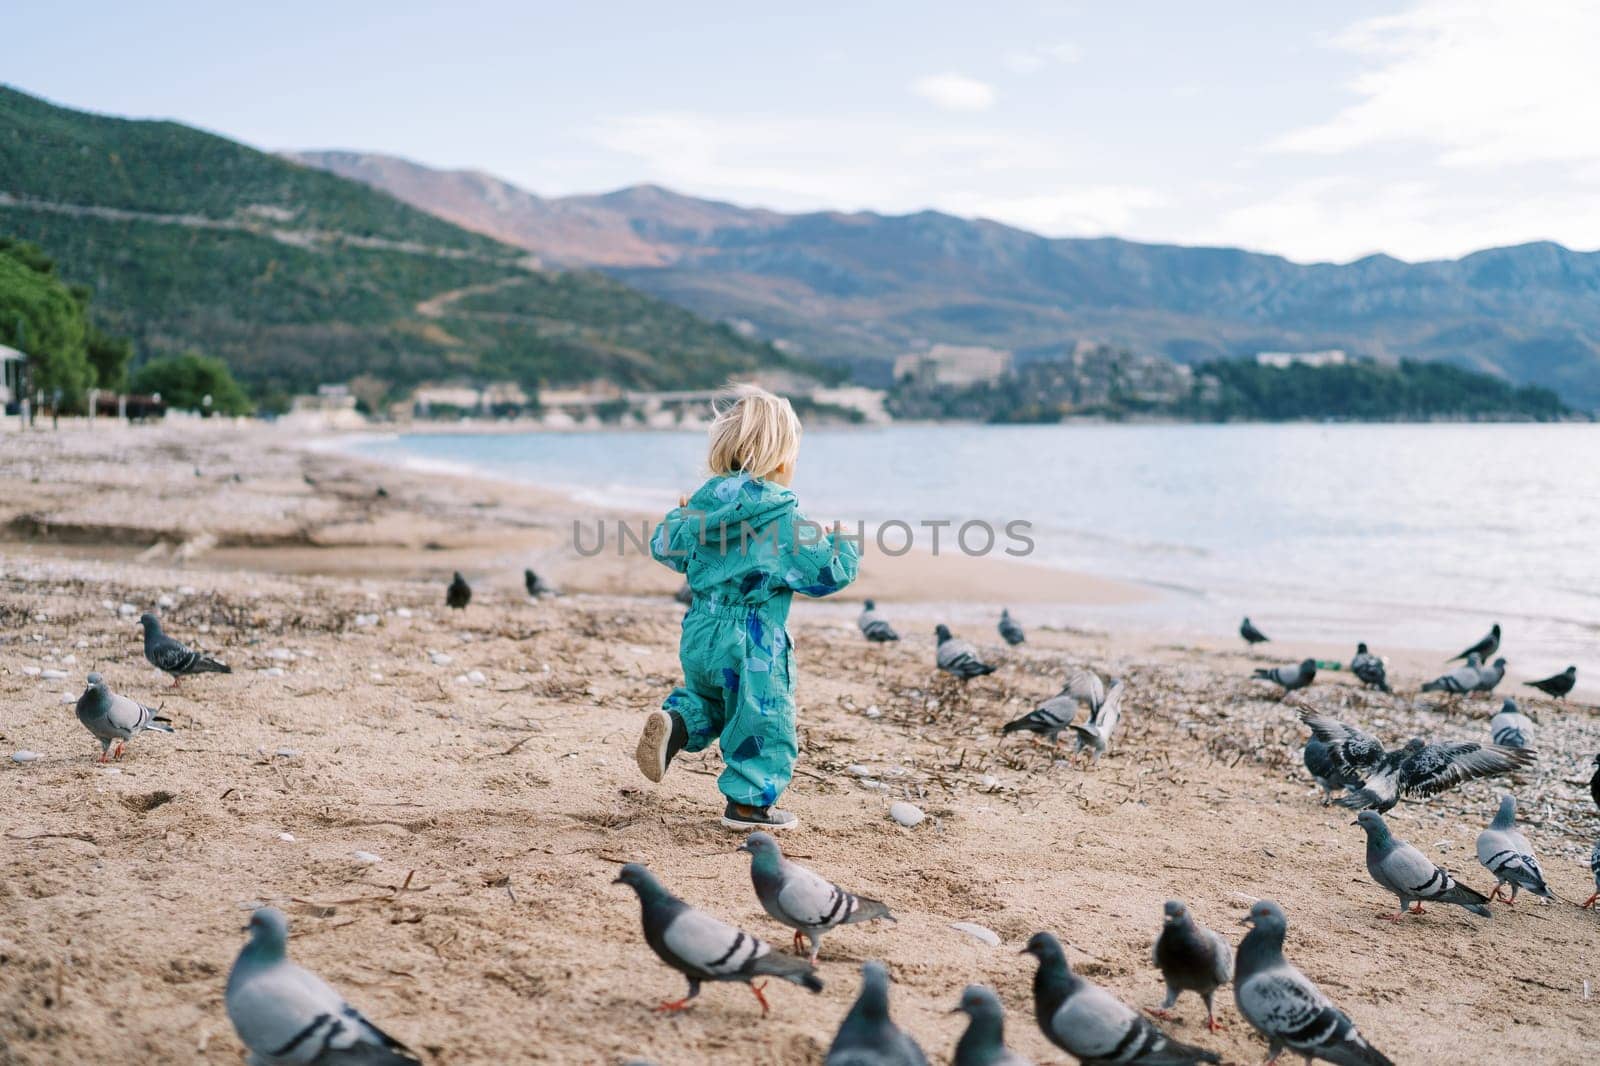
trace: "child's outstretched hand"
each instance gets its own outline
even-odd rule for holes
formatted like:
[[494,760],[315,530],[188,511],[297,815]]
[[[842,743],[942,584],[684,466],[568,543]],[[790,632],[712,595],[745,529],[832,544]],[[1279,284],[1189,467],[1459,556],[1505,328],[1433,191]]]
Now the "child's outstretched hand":
[[687,495],[683,494],[680,494],[678,506],[681,508],[686,506],[688,501]]

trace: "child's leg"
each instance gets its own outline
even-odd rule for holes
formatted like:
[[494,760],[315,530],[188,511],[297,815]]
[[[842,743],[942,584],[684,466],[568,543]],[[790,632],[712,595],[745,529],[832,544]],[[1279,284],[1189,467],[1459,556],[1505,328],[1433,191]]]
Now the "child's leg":
[[724,795],[735,803],[752,807],[769,807],[789,785],[798,753],[795,714],[792,660],[786,635],[780,628],[768,638],[774,646],[772,651],[757,647],[747,649],[735,690],[728,693],[729,710],[720,741],[725,767],[717,785]]
[[680,660],[684,674],[684,684],[674,689],[663,701],[662,708],[647,714],[635,753],[638,766],[648,780],[661,782],[671,761],[680,750],[701,751],[721,734],[726,717],[724,694],[718,683],[719,673],[715,670],[708,671],[697,652],[718,635],[703,620],[691,612],[685,617],[683,638],[680,644]]

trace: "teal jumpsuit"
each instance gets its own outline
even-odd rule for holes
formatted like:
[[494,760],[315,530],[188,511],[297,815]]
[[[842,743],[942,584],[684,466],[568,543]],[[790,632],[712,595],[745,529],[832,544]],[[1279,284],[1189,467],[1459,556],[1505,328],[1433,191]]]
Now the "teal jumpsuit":
[[686,751],[697,752],[719,739],[725,768],[718,781],[720,791],[736,804],[769,807],[790,783],[798,751],[794,701],[795,671],[786,623],[793,593],[823,597],[848,585],[856,577],[860,553],[855,542],[809,522],[799,514],[794,492],[772,482],[737,473],[712,478],[683,506],[668,513],[651,538],[653,557],[687,576],[694,598],[683,619],[680,655],[685,681],[665,699],[662,707],[681,716],[689,734]]

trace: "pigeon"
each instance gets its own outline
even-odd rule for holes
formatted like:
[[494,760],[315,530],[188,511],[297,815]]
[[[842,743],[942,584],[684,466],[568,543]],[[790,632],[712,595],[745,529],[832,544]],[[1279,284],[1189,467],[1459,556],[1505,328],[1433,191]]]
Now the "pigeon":
[[675,601],[684,606],[690,606],[693,601],[693,592],[689,583],[685,582],[674,595]]
[[[111,691],[99,673],[90,673],[87,677],[88,686],[77,701],[76,712],[78,719],[99,741],[102,749],[99,762],[120,758],[126,741],[147,730],[169,733],[175,732],[169,719],[158,715],[155,710]],[[115,743],[115,753],[110,752]]]
[[1468,659],[1475,654],[1480,661],[1486,659],[1498,650],[1501,639],[1501,626],[1494,622],[1489,633],[1478,642],[1446,661],[1454,661],[1460,659]]
[[770,976],[799,985],[817,994],[824,985],[810,964],[795,957],[774,953],[768,944],[683,902],[665,889],[643,865],[631,863],[624,865],[613,883],[624,883],[635,889],[640,901],[645,940],[661,960],[688,978],[688,995],[679,1000],[662,1002],[656,1009],[657,1013],[682,1011],[698,996],[702,982],[744,982],[751,988],[765,1016],[771,1009],[763,993],[764,984],[754,984],[755,977]]
[[1258,900],[1242,923],[1252,927],[1242,940],[1236,958],[1234,983],[1235,1001],[1241,1015],[1268,1040],[1270,1062],[1287,1049],[1304,1056],[1308,1066],[1315,1058],[1341,1066],[1395,1066],[1391,1060],[1371,1046],[1346,1016],[1303,973],[1285,958],[1282,951],[1287,922],[1282,910],[1271,900]]
[[951,1066],[1034,1066],[1031,1062],[1006,1047],[1004,1040],[1004,1011],[999,999],[993,990],[984,985],[968,985],[964,991],[960,1002],[956,1010],[967,1014],[969,1018],[968,1026],[956,1046]]
[[1469,780],[1499,775],[1531,765],[1538,754],[1532,749],[1479,744],[1475,742],[1429,743],[1414,737],[1401,748],[1387,752],[1375,737],[1329,716],[1303,709],[1300,713],[1301,721],[1312,729],[1315,738],[1328,744],[1341,772],[1361,778],[1363,784],[1337,802],[1355,811],[1372,807],[1383,813],[1395,807],[1401,794],[1428,797]]
[[1274,668],[1260,668],[1255,670],[1252,677],[1256,679],[1272,681],[1283,689],[1285,694],[1310,685],[1316,676],[1316,660],[1307,658],[1296,666],[1282,666]]
[[879,919],[895,921],[887,906],[878,901],[858,896],[842,889],[805,867],[784,858],[776,839],[764,832],[757,831],[749,835],[737,850],[752,854],[751,875],[757,896],[768,915],[794,930],[794,949],[801,951],[803,935],[811,944],[809,962],[816,964],[822,936],[834,927]]
[[528,596],[534,598],[555,594],[554,587],[545,582],[531,569],[524,569],[524,584]]
[[253,912],[248,928],[251,937],[238,955],[225,985],[225,1010],[242,1043],[249,1049],[253,1066],[409,1066],[423,1061],[403,1044],[374,1025],[323,980],[286,957],[287,917],[276,908],[264,907]]
[[1323,791],[1322,806],[1329,806],[1336,792],[1361,787],[1363,783],[1361,778],[1344,770],[1337,755],[1331,750],[1330,744],[1314,736],[1307,741],[1303,753],[1303,763]]
[[873,600],[864,600],[863,610],[858,620],[858,627],[868,642],[894,642],[900,639],[898,634],[887,621],[878,614]]
[[861,988],[855,1001],[843,1019],[824,1060],[824,1066],[928,1066],[926,1057],[914,1040],[891,1021],[889,1015],[889,973],[883,962],[869,961],[863,964]]
[[1521,712],[1514,699],[1507,697],[1504,701],[1501,708],[1490,720],[1489,726],[1493,743],[1507,747],[1526,748],[1532,746],[1533,724],[1529,718]]
[[963,681],[992,673],[996,670],[995,666],[983,662],[972,645],[966,641],[953,637],[947,626],[941,624],[936,627],[937,648],[936,659],[937,667]]
[[1589,864],[1596,888],[1595,892],[1581,905],[1582,909],[1592,909],[1600,899],[1600,841],[1598,839],[1591,852]]
[[1068,727],[1076,716],[1080,702],[1089,708],[1091,719],[1105,699],[1104,682],[1089,669],[1075,672],[1058,694],[1044,701],[1034,710],[1002,726],[1002,735],[1025,731],[1045,736],[1052,744],[1057,742],[1060,733]]
[[1476,652],[1468,654],[1465,664],[1431,681],[1424,683],[1421,687],[1422,692],[1440,691],[1455,695],[1461,695],[1474,691],[1481,680],[1481,662]]
[[1575,666],[1569,666],[1564,672],[1536,681],[1526,682],[1525,685],[1539,689],[1555,699],[1564,699],[1571,691],[1575,687],[1577,671]]
[[1594,758],[1593,762],[1596,768],[1596,773],[1591,777],[1590,784],[1590,790],[1591,796],[1597,808],[1600,808],[1600,754],[1597,754]]
[[1105,753],[1120,720],[1120,712],[1125,686],[1121,679],[1115,679],[1101,704],[1093,709],[1087,722],[1074,724],[1070,727],[1076,732],[1074,756],[1088,747],[1091,765],[1097,762],[1099,757]]
[[1232,979],[1233,951],[1227,940],[1217,933],[1197,923],[1184,903],[1172,899],[1164,904],[1164,926],[1152,949],[1152,961],[1163,974],[1167,992],[1161,1008],[1148,1011],[1155,1017],[1170,1018],[1172,1009],[1182,991],[1194,991],[1200,995],[1207,1008],[1207,1027],[1214,1032],[1223,1028],[1214,1018],[1213,998],[1215,990]]
[[1021,626],[1015,622],[1009,614],[1008,609],[1003,609],[998,625],[998,632],[1008,645],[1015,646],[1025,642],[1025,635]]
[[1478,682],[1473,688],[1473,693],[1491,693],[1504,677],[1507,660],[1502,657],[1494,660],[1491,666],[1480,667]]
[[231,668],[212,658],[192,650],[163,632],[159,620],[154,614],[146,613],[139,618],[143,629],[144,657],[156,668],[172,677],[175,686],[179,683],[181,676],[208,672],[231,673]]
[[1034,955],[1039,964],[1033,981],[1035,1012],[1040,1029],[1053,1044],[1086,1063],[1115,1063],[1136,1066],[1191,1066],[1195,1063],[1221,1061],[1215,1052],[1177,1042],[1108,991],[1072,972],[1059,941],[1046,931],[1034,934],[1022,953]]
[[460,572],[456,570],[447,588],[446,601],[447,607],[454,609],[464,609],[470,602],[472,595],[472,589]]
[[1242,638],[1246,640],[1252,646],[1259,643],[1266,642],[1270,639],[1254,625],[1249,618],[1245,617],[1240,625],[1239,632]]
[[1385,665],[1381,658],[1370,653],[1367,644],[1363,642],[1358,644],[1357,650],[1350,663],[1351,671],[1364,686],[1376,688],[1385,693],[1392,691],[1387,683]]
[[1527,839],[1516,827],[1515,817],[1516,803],[1511,793],[1501,796],[1498,812],[1490,825],[1477,837],[1477,853],[1480,863],[1498,878],[1489,898],[1493,901],[1500,901],[1502,886],[1510,885],[1508,904],[1513,904],[1520,887],[1547,899],[1555,899],[1544,880],[1542,871]]
[[1386,920],[1398,921],[1406,914],[1408,905],[1412,905],[1411,913],[1422,914],[1424,901],[1454,904],[1482,917],[1491,917],[1487,897],[1458,882],[1443,868],[1436,865],[1415,847],[1392,836],[1382,816],[1374,810],[1362,810],[1353,824],[1361,825],[1367,835],[1366,863],[1370,876],[1381,887],[1393,892],[1400,901],[1400,912],[1380,915]]

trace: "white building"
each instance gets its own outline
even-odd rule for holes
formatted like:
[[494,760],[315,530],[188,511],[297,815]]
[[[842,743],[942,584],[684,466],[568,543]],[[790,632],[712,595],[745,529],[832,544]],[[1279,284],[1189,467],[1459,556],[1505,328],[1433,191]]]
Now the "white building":
[[4,408],[8,405],[20,401],[26,362],[26,357],[22,352],[0,344],[0,413],[4,413]]
[[1012,369],[1013,356],[1009,350],[978,346],[961,346],[934,343],[927,352],[904,355],[896,359],[893,371],[895,381],[911,378],[919,384],[960,387],[998,380]]
[[1260,352],[1255,355],[1257,365],[1282,369],[1295,365],[1314,367],[1344,366],[1349,360],[1345,351],[1337,349],[1303,352]]

